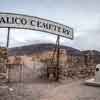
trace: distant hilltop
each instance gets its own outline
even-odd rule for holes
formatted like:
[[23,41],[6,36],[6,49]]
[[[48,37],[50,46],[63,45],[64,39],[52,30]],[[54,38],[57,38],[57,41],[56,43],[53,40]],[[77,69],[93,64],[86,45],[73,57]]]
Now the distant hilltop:
[[[12,48],[9,49],[9,54],[10,56],[13,55],[11,56],[16,55],[30,55],[34,53],[41,53],[49,51],[54,50],[54,48],[57,46],[55,44],[49,43],[45,44],[41,43],[43,44],[35,44],[24,46]],[[60,47],[61,49],[65,49],[66,51],[67,52],[69,53],[67,54],[76,55],[81,55],[81,51],[77,49],[70,47],[61,45]]]

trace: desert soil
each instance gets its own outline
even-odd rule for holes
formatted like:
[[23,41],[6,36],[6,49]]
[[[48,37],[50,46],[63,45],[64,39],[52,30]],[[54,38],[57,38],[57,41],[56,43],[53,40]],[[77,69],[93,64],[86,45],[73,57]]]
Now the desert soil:
[[87,86],[83,84],[83,81],[73,81],[75,82],[60,84],[62,83],[57,83],[51,82],[53,83],[46,82],[42,82],[36,81],[32,83],[13,83],[8,84],[8,88],[7,88],[0,90],[0,100],[100,100],[100,88],[98,87]]
[[[71,81],[65,80],[67,81],[63,83],[57,82],[49,82],[34,78],[34,80],[31,81],[31,83],[28,79],[32,80],[31,79],[31,78],[33,79],[33,77],[30,76],[33,76],[33,73],[34,73],[34,76],[36,75],[37,71],[35,73],[35,69],[34,71],[28,66],[24,66],[25,77],[24,79],[29,81],[23,81],[22,83],[16,82],[12,82],[8,84],[4,84],[0,86],[0,100],[100,100],[100,87],[96,87],[88,86],[83,84],[84,82],[84,80],[75,80]],[[100,75],[100,73],[98,76],[99,80]],[[12,75],[13,77],[13,72]]]

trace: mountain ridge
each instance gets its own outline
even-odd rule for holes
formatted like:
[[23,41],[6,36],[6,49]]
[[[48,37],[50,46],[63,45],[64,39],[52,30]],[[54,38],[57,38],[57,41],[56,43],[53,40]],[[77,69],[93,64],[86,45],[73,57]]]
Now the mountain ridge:
[[[39,44],[35,44],[27,45],[19,47],[9,48],[9,51],[10,55],[25,55],[23,54],[29,55],[33,53],[41,53],[47,51],[53,50],[56,46],[56,44],[48,43],[41,43]],[[76,55],[74,54],[79,55],[81,55],[81,51],[79,50],[68,46],[60,45],[61,50],[62,49],[65,49],[67,53],[68,52],[70,54]]]

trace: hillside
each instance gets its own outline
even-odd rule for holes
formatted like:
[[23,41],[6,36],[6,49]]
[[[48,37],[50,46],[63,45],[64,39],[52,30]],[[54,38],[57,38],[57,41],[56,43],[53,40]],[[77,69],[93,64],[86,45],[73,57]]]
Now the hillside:
[[[9,49],[9,55],[31,55],[33,53],[41,53],[46,51],[55,50],[53,49],[57,46],[54,44],[49,43],[47,44],[37,44],[25,46],[20,47],[12,48]],[[65,49],[66,51],[67,52],[69,53],[67,54],[77,55],[81,55],[81,54],[80,50],[70,47],[61,45],[60,47],[61,49]]]

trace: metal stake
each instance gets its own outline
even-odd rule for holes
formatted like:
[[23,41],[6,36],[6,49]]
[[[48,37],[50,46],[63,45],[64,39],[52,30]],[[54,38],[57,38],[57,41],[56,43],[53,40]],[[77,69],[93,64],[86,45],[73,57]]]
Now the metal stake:
[[[8,53],[9,42],[10,30],[9,26],[8,28],[8,32],[7,37],[7,41],[6,45],[7,51]],[[10,64],[7,64],[8,70],[8,82],[10,82],[10,78],[9,80],[10,76]]]
[[7,39],[7,46],[6,44],[7,50],[9,46],[9,42],[10,32],[10,28],[8,26],[8,30]]

